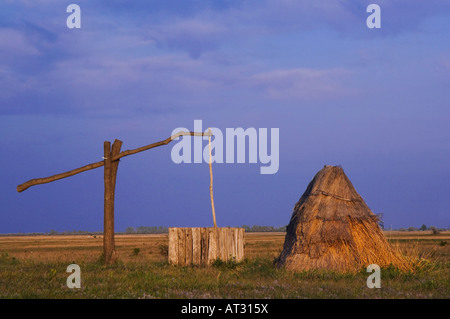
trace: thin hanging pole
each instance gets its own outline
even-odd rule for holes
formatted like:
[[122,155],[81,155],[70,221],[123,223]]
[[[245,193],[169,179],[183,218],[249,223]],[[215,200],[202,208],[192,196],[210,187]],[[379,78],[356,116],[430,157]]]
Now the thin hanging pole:
[[211,134],[212,136],[211,130],[212,129],[208,128],[209,140],[209,161],[210,181],[210,192],[212,211],[213,217],[214,227],[217,228],[216,219],[214,202],[213,193],[213,181],[212,164],[212,160],[211,141]]

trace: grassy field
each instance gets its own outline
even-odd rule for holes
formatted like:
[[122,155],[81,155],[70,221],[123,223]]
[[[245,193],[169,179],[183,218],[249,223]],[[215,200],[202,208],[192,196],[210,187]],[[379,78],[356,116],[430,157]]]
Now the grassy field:
[[[345,274],[323,271],[313,271],[296,273],[274,268],[273,261],[280,253],[284,240],[285,233],[247,233],[245,239],[245,261],[241,263],[229,263],[217,262],[210,268],[172,266],[167,263],[168,235],[116,235],[118,260],[114,265],[104,266],[101,261],[102,245],[102,236],[77,235],[73,236],[0,236],[0,298],[284,298],[450,298],[450,232],[442,232],[436,236],[427,231],[413,232],[395,232],[385,232],[389,241],[403,251],[415,265],[415,272],[403,273],[393,268],[381,269],[381,289],[369,289],[365,283],[369,274],[363,269],[357,274]],[[69,275],[66,271],[67,266],[73,263],[80,265],[82,288],[70,289],[65,285]]]

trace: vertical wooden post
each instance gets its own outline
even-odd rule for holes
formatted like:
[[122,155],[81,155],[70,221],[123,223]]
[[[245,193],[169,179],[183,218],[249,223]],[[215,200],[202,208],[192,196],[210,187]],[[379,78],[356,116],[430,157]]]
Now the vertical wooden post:
[[112,161],[112,157],[120,153],[120,149],[122,144],[122,141],[116,139],[113,144],[112,149],[109,141],[104,141],[104,215],[104,236],[103,240],[104,250],[104,258],[105,264],[110,264],[116,259],[115,251],[114,228],[114,196],[117,172],[119,161]]

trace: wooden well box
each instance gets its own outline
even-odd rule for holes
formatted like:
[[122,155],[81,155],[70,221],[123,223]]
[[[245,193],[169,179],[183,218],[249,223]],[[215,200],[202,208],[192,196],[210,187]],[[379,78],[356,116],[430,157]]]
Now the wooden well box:
[[218,227],[202,228],[198,227],[196,228],[169,228],[169,247],[168,258],[170,264],[183,266],[192,265],[209,266],[217,259],[224,261],[228,261],[233,259],[238,262],[242,261],[244,257],[244,228]]

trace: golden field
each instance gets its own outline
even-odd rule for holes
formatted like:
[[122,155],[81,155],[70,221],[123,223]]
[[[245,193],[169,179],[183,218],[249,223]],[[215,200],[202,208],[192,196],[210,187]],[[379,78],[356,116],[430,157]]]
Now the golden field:
[[[101,235],[63,235],[49,236],[45,235],[31,236],[0,236],[0,252],[5,251],[19,259],[30,259],[36,261],[63,261],[67,262],[78,261],[91,262],[97,260],[102,252],[103,239]],[[161,251],[161,247],[168,244],[168,234],[120,234],[115,236],[117,254],[121,260],[136,260],[137,256],[141,261],[146,260],[150,262],[157,261],[162,262],[167,260]],[[416,249],[420,253],[430,252],[430,248],[439,252],[439,256],[450,259],[450,231],[444,231],[434,236],[431,231],[385,231],[385,235],[390,242],[397,243],[404,249]],[[264,232],[262,233],[245,233],[245,257],[251,259],[257,257],[277,257],[281,250],[284,242],[285,232]],[[439,246],[440,241],[448,241],[449,245]],[[141,249],[137,255],[133,253],[135,248]]]
[[[355,274],[344,274],[322,271],[311,271],[295,273],[273,267],[273,261],[282,249],[285,233],[245,233],[245,261],[241,263],[218,263],[209,268],[172,266],[167,263],[168,234],[116,234],[117,263],[109,266],[104,266],[100,260],[103,242],[102,236],[78,235],[0,236],[0,298],[450,298],[450,231],[443,231],[436,235],[428,231],[409,232],[405,231],[389,231],[384,233],[391,243],[405,254],[416,265],[413,273],[402,273],[395,269],[382,269],[382,289],[369,289],[366,285],[367,274],[364,269]],[[66,285],[67,276],[66,267],[74,262],[80,266],[82,275],[82,289],[69,289]]]

